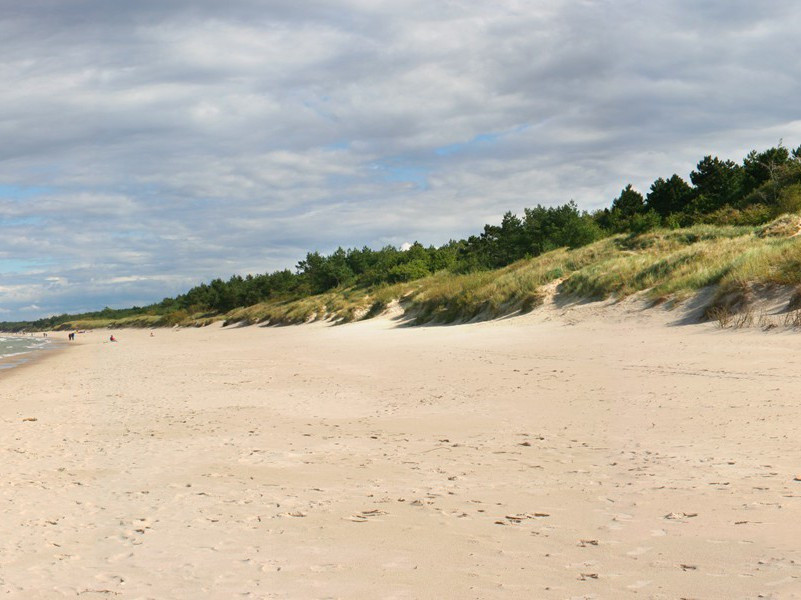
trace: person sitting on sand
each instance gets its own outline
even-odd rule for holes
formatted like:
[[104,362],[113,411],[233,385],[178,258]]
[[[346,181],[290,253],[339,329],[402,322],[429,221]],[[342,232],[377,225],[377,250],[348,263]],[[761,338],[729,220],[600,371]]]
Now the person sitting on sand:
[[110,337],[110,342],[115,342],[117,341],[113,334]]

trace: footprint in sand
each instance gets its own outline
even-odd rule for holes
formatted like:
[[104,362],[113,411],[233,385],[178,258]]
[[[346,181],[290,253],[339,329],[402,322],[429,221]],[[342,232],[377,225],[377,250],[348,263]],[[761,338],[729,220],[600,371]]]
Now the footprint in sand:
[[344,570],[344,566],[340,564],[332,563],[327,564],[309,566],[309,570],[313,572],[320,573],[339,571]]
[[111,556],[107,559],[107,562],[112,563],[119,562],[128,559],[133,558],[134,554],[130,552],[119,553]]

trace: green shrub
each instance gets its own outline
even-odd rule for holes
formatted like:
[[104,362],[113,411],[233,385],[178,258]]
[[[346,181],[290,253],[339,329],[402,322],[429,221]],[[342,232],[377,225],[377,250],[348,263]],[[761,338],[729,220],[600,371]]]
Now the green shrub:
[[394,283],[401,282],[405,282],[423,278],[431,274],[425,261],[421,259],[416,259],[409,262],[397,265],[393,267],[389,270],[389,281]]
[[778,204],[777,208],[778,214],[787,213],[797,213],[801,211],[801,183],[796,183],[781,190],[779,194]]

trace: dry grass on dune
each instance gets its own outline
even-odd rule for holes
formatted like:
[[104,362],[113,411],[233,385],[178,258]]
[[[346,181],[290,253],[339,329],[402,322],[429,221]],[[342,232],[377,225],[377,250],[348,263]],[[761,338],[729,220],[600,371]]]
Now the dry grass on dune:
[[261,323],[278,325],[297,324],[320,320],[333,320],[339,322],[349,322],[381,313],[392,300],[406,295],[418,282],[410,284],[401,284],[379,287],[368,290],[357,288],[343,289],[296,300],[273,302],[265,302],[246,307],[238,308],[224,315],[225,322],[249,324]]
[[622,237],[605,240],[598,244],[614,244],[618,250],[599,260],[570,273],[562,288],[561,292],[587,298],[622,298],[638,292],[645,292],[652,299],[685,298],[708,286],[718,285],[720,294],[729,293],[732,289],[746,285],[796,285],[801,283],[801,240],[797,237],[776,237],[788,233],[783,229],[698,226],[693,228],[671,232],[656,232],[632,238]]
[[156,315],[138,315],[116,319],[104,319],[100,318],[96,319],[80,319],[66,322],[60,325],[57,329],[62,331],[79,330],[88,330],[104,328],[138,328],[155,327],[163,325],[163,317]]

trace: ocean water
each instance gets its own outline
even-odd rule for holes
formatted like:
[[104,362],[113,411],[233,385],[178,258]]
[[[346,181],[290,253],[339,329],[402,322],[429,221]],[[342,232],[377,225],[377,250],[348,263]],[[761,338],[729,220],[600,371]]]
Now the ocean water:
[[48,348],[50,342],[47,338],[39,337],[24,337],[0,336],[0,369],[9,368],[16,366],[29,358],[35,352],[44,350]]

